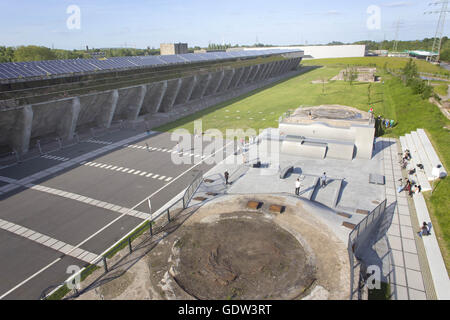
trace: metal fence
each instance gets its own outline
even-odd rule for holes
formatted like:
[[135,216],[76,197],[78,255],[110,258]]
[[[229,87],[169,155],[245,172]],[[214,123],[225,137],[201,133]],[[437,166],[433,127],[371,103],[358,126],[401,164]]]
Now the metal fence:
[[83,268],[69,277],[62,283],[48,288],[42,292],[40,299],[61,299],[72,291],[72,295],[68,298],[75,298],[81,293],[76,286],[76,281],[82,281],[93,272],[100,268],[104,268],[104,274],[108,273],[109,269],[110,261],[117,253],[125,248],[128,248],[128,255],[133,252],[133,243],[139,236],[147,234],[147,240],[164,233],[165,229],[172,220],[185,209],[187,208],[192,197],[203,181],[203,172],[199,171],[182,196],[169,202],[148,219],[116,242],[102,253],[87,266]]
[[200,172],[198,172],[193,181],[186,190],[186,191],[183,196],[183,207],[186,208],[189,204],[193,196],[203,181],[203,174],[200,170]]
[[365,287],[365,277],[366,279],[365,270],[366,270],[361,253],[372,245],[371,239],[378,229],[386,211],[386,200],[385,200],[377,207],[353,229],[349,235],[348,246],[348,250],[350,266],[350,300],[358,299],[358,300],[362,299],[363,294],[363,290]]

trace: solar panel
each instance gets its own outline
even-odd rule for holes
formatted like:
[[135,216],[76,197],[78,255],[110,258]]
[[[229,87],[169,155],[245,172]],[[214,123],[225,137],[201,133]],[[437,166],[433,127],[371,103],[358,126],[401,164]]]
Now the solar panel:
[[185,60],[180,57],[176,55],[162,55],[164,56],[159,56],[160,59],[168,63],[173,64],[182,63],[186,62]]
[[299,52],[299,50],[293,49],[264,49],[260,50],[247,50],[223,52],[192,53],[177,55],[151,56],[115,57],[102,60],[92,58],[88,59],[54,60],[40,61],[0,63],[0,79],[4,80],[24,78],[29,78],[50,75],[61,75],[78,73],[83,72],[90,72],[98,70],[118,70],[122,69],[176,64],[185,63],[192,63],[206,61],[221,60],[239,58],[246,58],[271,55],[295,52]]

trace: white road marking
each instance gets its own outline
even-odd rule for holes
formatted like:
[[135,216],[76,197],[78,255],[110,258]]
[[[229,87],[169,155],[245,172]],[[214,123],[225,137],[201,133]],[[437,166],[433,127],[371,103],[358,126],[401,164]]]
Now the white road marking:
[[[28,282],[55,264],[59,262],[63,258],[58,258],[52,262],[35,273],[12,288],[0,296],[0,299],[2,299]],[[195,168],[204,162],[204,160],[196,164],[183,172],[171,181],[160,188],[140,202],[133,207],[132,210],[138,207],[143,203],[146,202],[155,195],[163,190],[183,176],[188,172]],[[126,215],[125,213],[115,219],[81,242],[71,250],[75,250],[99,234]],[[232,141],[214,153],[207,158],[213,157],[216,153],[221,151],[226,148],[230,144],[234,142]]]
[[87,255],[85,254],[90,254],[96,258],[98,256],[82,249],[77,252],[64,252],[60,249],[69,244],[67,244],[58,240],[46,235],[41,234],[35,231],[19,225],[0,219],[0,229],[2,229],[27,239],[31,241],[36,242],[51,249],[55,250],[81,260],[85,262],[89,263],[93,260],[86,260],[82,257]]

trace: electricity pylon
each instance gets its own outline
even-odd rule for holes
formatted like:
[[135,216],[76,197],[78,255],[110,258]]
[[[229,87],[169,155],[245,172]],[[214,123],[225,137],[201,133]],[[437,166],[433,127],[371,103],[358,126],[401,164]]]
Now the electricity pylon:
[[[439,18],[437,27],[433,43],[432,51],[432,55],[426,58],[429,61],[434,61],[436,62],[440,60],[440,56],[442,41],[444,34],[444,30],[446,15],[449,11],[448,10],[448,0],[442,0],[432,3],[428,4],[431,6],[435,6],[442,5],[441,10],[437,11],[426,11],[425,14],[430,14],[439,13]],[[433,54],[437,52],[437,55],[433,55]]]

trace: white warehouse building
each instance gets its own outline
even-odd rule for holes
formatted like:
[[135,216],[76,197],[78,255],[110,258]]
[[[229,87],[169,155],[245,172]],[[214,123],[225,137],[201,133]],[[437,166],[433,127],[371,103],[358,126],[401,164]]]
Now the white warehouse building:
[[[274,47],[269,47],[266,49],[299,49],[304,51],[304,59],[315,59],[334,58],[357,57],[364,57],[366,52],[366,45],[324,45],[322,46],[296,46]],[[245,51],[252,50],[260,50],[263,48],[244,48]]]

